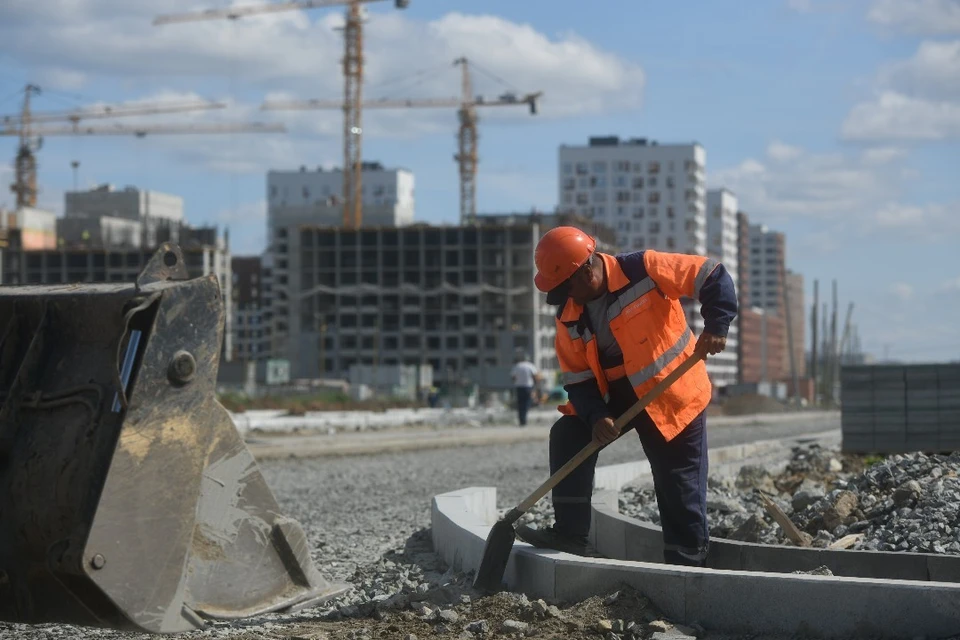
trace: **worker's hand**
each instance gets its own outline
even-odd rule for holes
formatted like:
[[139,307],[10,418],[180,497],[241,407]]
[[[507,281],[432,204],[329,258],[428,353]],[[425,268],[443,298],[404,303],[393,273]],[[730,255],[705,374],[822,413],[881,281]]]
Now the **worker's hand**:
[[696,353],[703,355],[713,355],[724,351],[726,346],[726,338],[712,334],[704,332],[698,340],[696,347]]
[[593,440],[604,446],[616,440],[620,433],[619,429],[616,427],[612,418],[608,417],[596,421],[593,426]]

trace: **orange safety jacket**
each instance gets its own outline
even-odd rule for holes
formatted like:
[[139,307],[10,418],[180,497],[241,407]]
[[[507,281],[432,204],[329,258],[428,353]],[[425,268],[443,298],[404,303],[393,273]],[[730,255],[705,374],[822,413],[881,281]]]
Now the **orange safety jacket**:
[[[701,287],[717,267],[723,268],[717,261],[701,256],[647,251],[615,256],[597,253],[604,265],[608,295],[612,296],[606,318],[612,333],[623,354],[623,366],[602,370],[596,340],[583,306],[568,298],[557,312],[555,345],[564,385],[572,397],[569,386],[591,382],[597,384],[601,397],[608,398],[608,382],[627,376],[639,399],[693,353],[696,341],[687,321],[679,297],[699,299]],[[684,429],[710,403],[712,390],[705,364],[702,360],[647,406],[646,411],[668,442]],[[565,415],[577,415],[572,402],[558,407]],[[735,314],[736,304],[731,281],[729,288],[734,298],[732,305]]]

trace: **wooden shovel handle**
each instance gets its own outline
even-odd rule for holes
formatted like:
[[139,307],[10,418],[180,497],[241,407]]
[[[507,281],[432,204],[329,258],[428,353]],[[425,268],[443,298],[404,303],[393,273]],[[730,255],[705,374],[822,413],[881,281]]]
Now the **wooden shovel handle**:
[[[697,352],[681,364],[641,398],[615,421],[615,425],[620,431],[618,438],[630,430],[626,426],[649,405],[657,397],[697,363],[705,358],[705,354]],[[520,513],[524,513],[532,507],[570,473],[584,461],[605,446],[594,440],[587,445],[531,494],[518,505],[517,509]]]

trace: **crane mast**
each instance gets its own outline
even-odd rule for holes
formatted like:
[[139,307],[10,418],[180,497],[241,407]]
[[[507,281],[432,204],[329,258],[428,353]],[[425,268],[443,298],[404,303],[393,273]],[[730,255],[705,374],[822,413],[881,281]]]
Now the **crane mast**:
[[[528,105],[531,114],[537,114],[537,103],[543,92],[530,93],[518,96],[511,93],[505,94],[494,100],[486,100],[473,94],[472,80],[468,61],[464,56],[454,60],[454,65],[461,66],[461,94],[459,98],[379,99],[362,102],[362,109],[410,108],[430,108],[457,107],[459,120],[458,143],[458,153],[453,156],[458,165],[460,180],[460,218],[463,223],[472,224],[476,219],[476,180],[478,164],[478,122],[477,107],[486,107]],[[346,103],[334,100],[297,100],[267,101],[261,107],[265,110],[303,110],[346,109]]]
[[343,181],[343,226],[348,229],[361,227],[362,221],[362,109],[363,53],[361,4],[358,0],[352,0],[348,7],[344,31],[345,51],[343,60],[344,92],[343,110],[344,114],[343,130],[344,152]]
[[453,64],[460,65],[462,74],[461,81],[461,90],[462,102],[458,114],[460,125],[458,136],[459,152],[455,157],[459,167],[460,181],[460,216],[461,224],[473,224],[476,220],[476,181],[478,158],[477,148],[478,144],[477,115],[473,99],[472,82],[466,57],[460,57]]
[[[344,156],[342,198],[344,228],[359,228],[362,222],[362,112],[363,92],[362,88],[364,63],[363,52],[363,21],[361,6],[378,0],[296,0],[284,2],[242,6],[227,9],[158,16],[154,21],[155,25],[219,19],[235,20],[246,16],[292,10],[302,10],[342,5],[347,5],[344,32],[344,55],[342,61],[342,70],[344,78],[344,99],[340,106],[343,111],[343,146]],[[397,10],[408,6],[410,0],[393,0]]]
[[28,84],[25,89],[19,132],[19,140],[15,163],[15,170],[16,180],[10,188],[16,197],[15,203],[17,209],[25,207],[35,207],[37,203],[37,183],[35,151],[39,150],[41,143],[40,139],[34,137],[31,125],[31,95],[39,94],[40,90],[36,85]]

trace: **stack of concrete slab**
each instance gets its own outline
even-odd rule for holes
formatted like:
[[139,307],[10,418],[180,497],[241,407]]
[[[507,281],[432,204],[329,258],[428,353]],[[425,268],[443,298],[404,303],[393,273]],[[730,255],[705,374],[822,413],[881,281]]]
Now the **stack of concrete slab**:
[[846,366],[842,369],[841,386],[843,450],[852,453],[900,453],[910,451],[951,451],[960,449],[960,365],[936,365],[904,365]]

